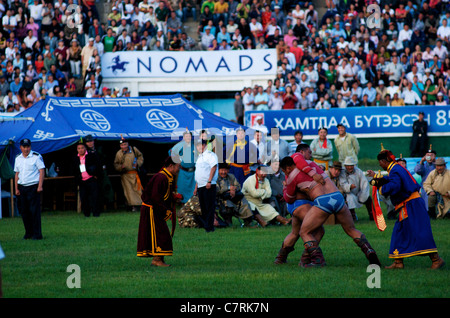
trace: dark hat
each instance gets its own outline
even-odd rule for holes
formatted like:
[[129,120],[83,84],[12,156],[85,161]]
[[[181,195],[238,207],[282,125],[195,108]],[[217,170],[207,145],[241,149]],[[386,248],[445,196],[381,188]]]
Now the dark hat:
[[333,162],[331,166],[332,168],[336,168],[337,169],[342,170],[342,166],[341,162],[337,161],[333,161]]
[[341,123],[340,123],[335,127],[339,128],[337,127],[341,127],[340,126],[345,128],[345,125]]
[[389,162],[396,161],[396,159],[392,152],[386,149],[383,149],[377,156],[377,160],[385,160]]
[[25,138],[26,139],[22,139],[20,142],[20,146],[31,146],[31,141],[29,139]]
[[84,142],[90,142],[95,140],[92,135],[89,135],[85,136],[84,140],[86,141]]
[[122,136],[121,135],[120,144],[121,144],[125,142],[129,142]]
[[85,145],[85,140],[83,140],[83,136],[82,138],[81,136],[77,143],[77,145]]

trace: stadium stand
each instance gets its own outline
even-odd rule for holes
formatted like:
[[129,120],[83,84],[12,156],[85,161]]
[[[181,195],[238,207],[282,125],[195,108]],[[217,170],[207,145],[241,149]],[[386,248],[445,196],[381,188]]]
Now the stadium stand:
[[[47,96],[75,96],[91,98],[129,96],[127,90],[118,91],[102,86],[101,61],[103,53],[124,50],[245,50],[276,48],[278,56],[277,76],[263,88],[263,99],[270,101],[254,108],[260,110],[284,108],[286,99],[290,108],[293,104],[290,96],[286,97],[286,86],[297,99],[293,107],[298,109],[315,108],[420,105],[448,105],[450,83],[450,58],[448,54],[450,31],[450,6],[448,1],[402,0],[391,1],[381,0],[331,0],[306,2],[289,0],[206,0],[202,1],[186,0],[82,0],[0,0],[0,99],[2,112],[20,112]],[[255,86],[253,93],[255,98],[259,89]],[[244,96],[246,87],[240,93]]]

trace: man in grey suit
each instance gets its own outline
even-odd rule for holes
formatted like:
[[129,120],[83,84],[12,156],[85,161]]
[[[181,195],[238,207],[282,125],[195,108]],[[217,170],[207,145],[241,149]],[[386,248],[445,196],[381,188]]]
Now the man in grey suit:
[[270,160],[275,161],[279,161],[290,154],[290,148],[289,143],[285,140],[280,138],[279,129],[276,128],[271,130],[271,136],[272,140],[267,144],[267,155],[270,156]]

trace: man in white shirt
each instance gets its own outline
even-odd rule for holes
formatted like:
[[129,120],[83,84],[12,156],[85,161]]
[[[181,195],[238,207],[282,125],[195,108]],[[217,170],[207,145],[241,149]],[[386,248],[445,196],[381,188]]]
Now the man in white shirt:
[[25,37],[23,41],[26,45],[27,48],[32,49],[34,44],[38,39],[33,35],[33,30],[28,30],[27,33],[27,37]]
[[28,139],[22,139],[20,142],[20,146],[21,154],[16,157],[14,166],[15,178],[15,190],[16,194],[19,198],[21,209],[21,213],[25,229],[25,234],[24,239],[42,240],[41,219],[41,205],[40,201],[41,193],[43,190],[43,183],[45,175],[45,165],[41,155],[35,151],[31,151],[31,141]]
[[391,63],[387,65],[387,66],[385,70],[385,74],[389,76],[389,81],[393,80],[396,84],[400,84],[400,80],[404,75],[403,68],[398,61],[398,57],[394,56]]
[[442,21],[442,25],[438,28],[437,33],[437,37],[443,41],[448,43],[450,34],[450,26],[449,28],[447,19],[443,19]]
[[414,77],[417,76],[419,82],[423,83],[423,76],[422,74],[418,72],[417,66],[413,65],[410,72],[406,75],[407,80],[412,83],[414,82]]
[[253,126],[252,129],[255,129],[254,137],[253,138],[250,142],[251,143],[255,146],[258,151],[258,157],[257,159],[258,163],[264,163],[267,158],[266,155],[266,144],[265,136],[268,136],[261,130],[259,130]]
[[285,49],[285,56],[287,59],[292,70],[295,70],[296,66],[296,59],[295,55],[291,52],[290,47],[291,46],[286,46]]
[[359,41],[357,41],[357,39],[356,35],[352,35],[350,43],[348,44],[349,50],[353,51],[358,52],[360,45],[361,45]]
[[243,97],[244,111],[248,111],[253,110],[254,106],[254,96],[253,96],[251,87],[247,87],[246,92]]
[[442,63],[448,55],[448,51],[446,47],[442,45],[442,40],[438,39],[436,42],[436,45],[433,51],[439,58],[439,59]]
[[33,18],[36,23],[40,24],[42,20],[43,16],[42,17],[43,9],[43,3],[40,3],[39,0],[34,0],[33,4],[30,4],[28,7],[30,14],[30,18]]
[[412,83],[410,82],[408,82],[408,84],[407,88],[404,89],[401,95],[401,97],[404,101],[405,105],[415,105],[415,104],[419,105],[422,103],[420,98],[418,94],[413,90],[412,89]]
[[411,39],[412,33],[413,33],[411,29],[409,29],[409,25],[405,23],[404,26],[404,28],[399,32],[399,36],[398,40],[402,42],[403,43],[408,43]]
[[307,76],[310,87],[312,87],[315,89],[317,87],[317,83],[319,79],[319,77],[318,73],[314,68],[313,64],[311,62],[308,66],[308,69],[303,72],[307,75]]
[[268,106],[270,110],[281,110],[283,107],[284,103],[283,99],[280,94],[278,90],[275,90],[273,95],[270,95],[269,99],[269,103]]
[[9,90],[6,96],[4,96],[2,102],[4,110],[6,111],[8,107],[8,105],[12,105],[14,106],[17,104],[19,104],[19,99],[18,101],[17,95],[14,94]]
[[398,53],[403,51],[404,47],[402,42],[398,40],[398,36],[396,32],[392,35],[392,39],[389,43],[387,47],[387,50],[390,51],[395,51]]
[[256,40],[258,38],[260,33],[263,32],[263,27],[261,23],[257,21],[257,19],[256,18],[252,18],[250,23],[249,24],[250,30]]
[[203,50],[207,50],[211,44],[215,37],[211,32],[211,28],[210,26],[206,26],[204,29],[204,33],[201,36],[201,46]]
[[198,195],[200,205],[202,214],[198,216],[197,223],[204,228],[206,232],[212,232],[216,229],[214,227],[216,191],[216,183],[218,176],[218,158],[216,154],[207,149],[207,140],[199,139],[196,143],[196,148],[199,154],[196,163],[195,177],[196,185],[194,191],[194,195]]
[[12,31],[14,31],[17,25],[17,21],[15,17],[15,16],[12,15],[13,11],[11,10],[7,10],[6,15],[2,18],[2,22],[3,28],[4,29],[9,33]]

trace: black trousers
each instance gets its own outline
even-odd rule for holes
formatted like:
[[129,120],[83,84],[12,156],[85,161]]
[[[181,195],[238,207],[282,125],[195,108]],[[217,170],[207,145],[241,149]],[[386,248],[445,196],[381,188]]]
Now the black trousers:
[[28,186],[18,185],[18,188],[20,192],[18,203],[18,207],[24,224],[25,230],[25,239],[42,239],[41,220],[41,195],[37,192],[38,184]]
[[92,213],[94,216],[99,216],[100,212],[98,202],[98,183],[96,178],[93,177],[81,182],[80,185],[80,194],[81,208],[85,216],[89,217]]
[[197,193],[199,200],[200,206],[202,213],[198,220],[201,226],[208,232],[214,231],[214,225],[216,202],[216,185],[211,185],[210,190],[205,187],[201,187],[197,189]]

